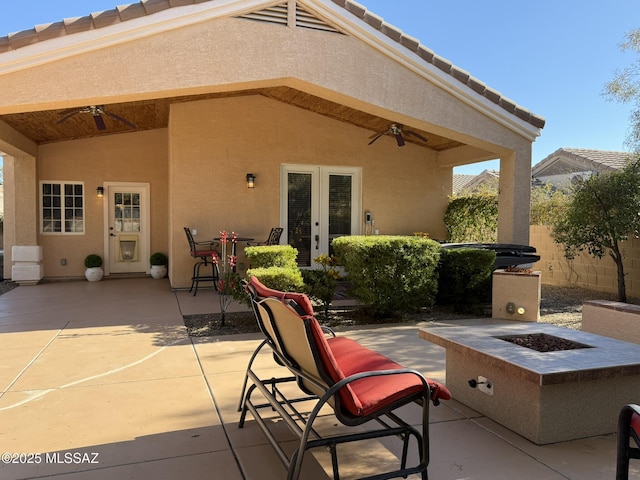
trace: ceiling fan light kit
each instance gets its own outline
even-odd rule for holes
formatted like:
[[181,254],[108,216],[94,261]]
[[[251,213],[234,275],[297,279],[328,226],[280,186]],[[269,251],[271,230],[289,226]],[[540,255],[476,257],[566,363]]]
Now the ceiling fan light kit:
[[397,145],[401,147],[405,145],[405,140],[403,134],[405,135],[412,136],[421,140],[426,143],[427,139],[421,135],[415,132],[408,130],[402,125],[394,123],[389,126],[387,130],[376,133],[368,138],[372,139],[371,140],[368,145],[372,144],[384,135],[393,136],[396,140]]
[[93,105],[82,108],[66,110],[59,114],[64,116],[56,123],[60,124],[66,121],[78,113],[87,113],[91,114],[98,130],[106,130],[106,125],[102,116],[104,115],[122,123],[133,129],[137,128],[134,124],[120,116],[105,110],[103,105]]

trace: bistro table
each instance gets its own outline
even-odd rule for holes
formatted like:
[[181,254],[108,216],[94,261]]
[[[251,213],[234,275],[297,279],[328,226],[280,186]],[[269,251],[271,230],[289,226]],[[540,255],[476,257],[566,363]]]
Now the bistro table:
[[[227,242],[231,242],[232,246],[232,254],[235,258],[236,257],[236,253],[237,245],[238,242],[249,242],[254,240],[254,238],[246,237],[242,237],[238,236],[235,238],[235,242],[232,242],[231,241],[232,237],[233,236],[229,234],[227,237]],[[218,236],[220,237],[216,237],[212,240],[218,241],[222,241],[222,237]],[[236,267],[234,264],[233,270],[234,274],[236,271]]]

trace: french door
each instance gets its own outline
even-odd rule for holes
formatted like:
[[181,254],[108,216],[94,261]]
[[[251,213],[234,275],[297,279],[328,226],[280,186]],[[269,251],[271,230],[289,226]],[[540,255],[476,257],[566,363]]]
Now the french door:
[[149,184],[105,183],[105,251],[107,261],[105,266],[106,273],[146,273],[149,269],[149,245],[150,241],[149,214]]
[[281,170],[281,223],[284,228],[285,242],[291,245],[298,250],[298,262],[301,267],[314,267],[313,259],[322,254],[332,254],[331,241],[339,236],[360,234],[361,224],[361,169],[354,167],[338,167],[291,165],[282,165]]

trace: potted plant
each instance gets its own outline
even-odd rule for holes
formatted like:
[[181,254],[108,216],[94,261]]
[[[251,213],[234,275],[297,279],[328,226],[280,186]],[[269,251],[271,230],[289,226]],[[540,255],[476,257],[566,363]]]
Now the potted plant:
[[155,279],[160,279],[165,277],[167,273],[167,262],[168,260],[166,255],[160,252],[157,252],[151,255],[150,260],[151,267],[150,272],[151,276]]
[[99,281],[103,278],[104,272],[102,268],[103,260],[102,262],[102,257],[96,254],[90,254],[85,258],[84,263],[86,268],[85,272],[85,276],[88,281]]

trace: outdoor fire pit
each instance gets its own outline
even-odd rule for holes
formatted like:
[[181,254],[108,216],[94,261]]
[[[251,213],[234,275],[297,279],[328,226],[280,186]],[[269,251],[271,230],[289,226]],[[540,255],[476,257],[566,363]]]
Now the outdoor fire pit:
[[534,334],[511,335],[494,337],[508,342],[540,352],[548,352],[570,350],[585,348],[592,348],[591,346],[556,336],[543,333],[532,333]]
[[537,444],[546,444],[611,433],[617,430],[617,416],[622,404],[637,402],[640,382],[640,345],[625,342],[585,332],[566,329],[547,324],[514,322],[509,324],[471,327],[436,327],[420,329],[420,337],[446,348],[446,384],[455,399],[501,424]]

